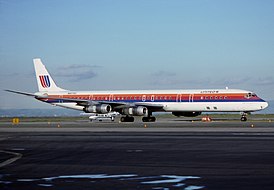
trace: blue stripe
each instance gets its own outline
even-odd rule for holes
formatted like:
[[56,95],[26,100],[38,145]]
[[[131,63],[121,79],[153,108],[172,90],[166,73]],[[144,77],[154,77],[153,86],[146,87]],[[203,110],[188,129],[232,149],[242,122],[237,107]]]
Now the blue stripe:
[[50,87],[50,82],[49,77],[50,76],[46,75],[45,74],[44,79],[46,83],[47,87]]
[[[260,99],[256,100],[202,100],[194,101],[194,103],[199,102],[211,103],[220,102],[225,102],[229,103],[234,102],[265,102],[264,100]],[[138,100],[115,100],[110,102],[120,103],[118,102],[133,103],[137,103],[135,102],[144,103],[153,103],[151,102],[158,103],[172,102],[176,103],[176,102],[176,100],[161,100],[147,101],[143,101],[145,102]],[[57,103],[61,102],[65,103],[68,102],[68,103],[73,101],[71,101],[60,99],[51,99],[44,102],[51,103]],[[189,103],[193,103],[186,100],[182,100],[181,103]],[[96,100],[99,101],[104,101],[102,100]],[[177,102],[178,103],[180,103],[181,102]],[[82,98],[81,100],[83,100]],[[89,101],[88,99],[87,101]]]

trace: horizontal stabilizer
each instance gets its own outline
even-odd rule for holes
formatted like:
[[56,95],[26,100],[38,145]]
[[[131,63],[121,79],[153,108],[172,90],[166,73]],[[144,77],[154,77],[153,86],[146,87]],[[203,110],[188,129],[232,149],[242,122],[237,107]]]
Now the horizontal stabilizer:
[[5,91],[18,94],[29,96],[35,97],[37,95],[29,93],[25,92],[16,91],[12,90],[5,90]]

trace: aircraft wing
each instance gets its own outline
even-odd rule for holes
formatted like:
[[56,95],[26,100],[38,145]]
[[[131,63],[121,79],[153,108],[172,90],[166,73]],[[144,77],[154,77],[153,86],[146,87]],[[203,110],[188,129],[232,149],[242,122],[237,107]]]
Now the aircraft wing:
[[[149,110],[154,111],[158,111],[162,110],[163,106],[164,105],[158,104],[154,104],[143,102],[132,103],[122,102],[104,101],[99,101],[85,100],[79,99],[61,98],[53,98],[47,97],[50,99],[54,99],[63,100],[64,102],[68,102],[77,103],[77,105],[81,106],[85,106],[103,104],[108,104],[112,106],[114,110],[117,110],[130,107],[139,106],[143,106],[148,108]],[[46,98],[44,97],[40,97],[34,94],[29,93],[25,92],[10,90],[5,90],[5,91],[18,94],[35,97],[39,99],[40,98]]]
[[158,104],[154,104],[143,102],[132,103],[122,102],[104,101],[99,101],[87,100],[77,99],[61,98],[57,98],[58,100],[62,100],[65,102],[73,102],[78,104],[76,105],[83,106],[95,105],[102,104],[108,104],[112,106],[114,110],[130,107],[138,106],[142,106],[146,107],[150,110],[153,111],[157,111],[162,110],[163,106],[164,105]]
[[99,101],[87,100],[79,99],[63,98],[51,98],[54,99],[63,100],[65,102],[77,103],[77,105],[82,106],[96,105],[99,104],[108,104],[114,107],[117,106],[123,105],[126,103],[120,102],[104,101]]

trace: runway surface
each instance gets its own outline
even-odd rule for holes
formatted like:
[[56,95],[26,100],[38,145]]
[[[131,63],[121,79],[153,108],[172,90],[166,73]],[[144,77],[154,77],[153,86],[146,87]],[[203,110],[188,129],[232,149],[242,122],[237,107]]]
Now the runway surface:
[[154,189],[158,190],[177,189],[273,189],[274,185],[274,124],[269,122],[262,123],[220,122],[211,123],[191,122],[162,122],[144,125],[143,123],[128,124],[110,123],[97,123],[71,122],[63,123],[25,123],[15,126],[5,123],[0,123],[0,189],[93,189],[97,190],[108,189],[112,190],[121,189]]

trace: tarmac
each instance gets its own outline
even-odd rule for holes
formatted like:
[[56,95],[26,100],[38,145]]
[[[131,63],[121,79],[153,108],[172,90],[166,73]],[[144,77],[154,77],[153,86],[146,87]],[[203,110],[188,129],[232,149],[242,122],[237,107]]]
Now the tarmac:
[[230,122],[217,121],[211,122],[172,120],[167,120],[162,119],[155,123],[143,123],[138,121],[134,123],[121,123],[117,122],[91,123],[83,120],[71,122],[24,122],[14,126],[10,123],[0,122],[0,189],[48,189],[52,190],[67,189],[108,189],[112,190],[135,189],[151,189],[155,190],[182,189],[188,190],[205,189],[273,189],[274,185],[274,123],[270,121]]

